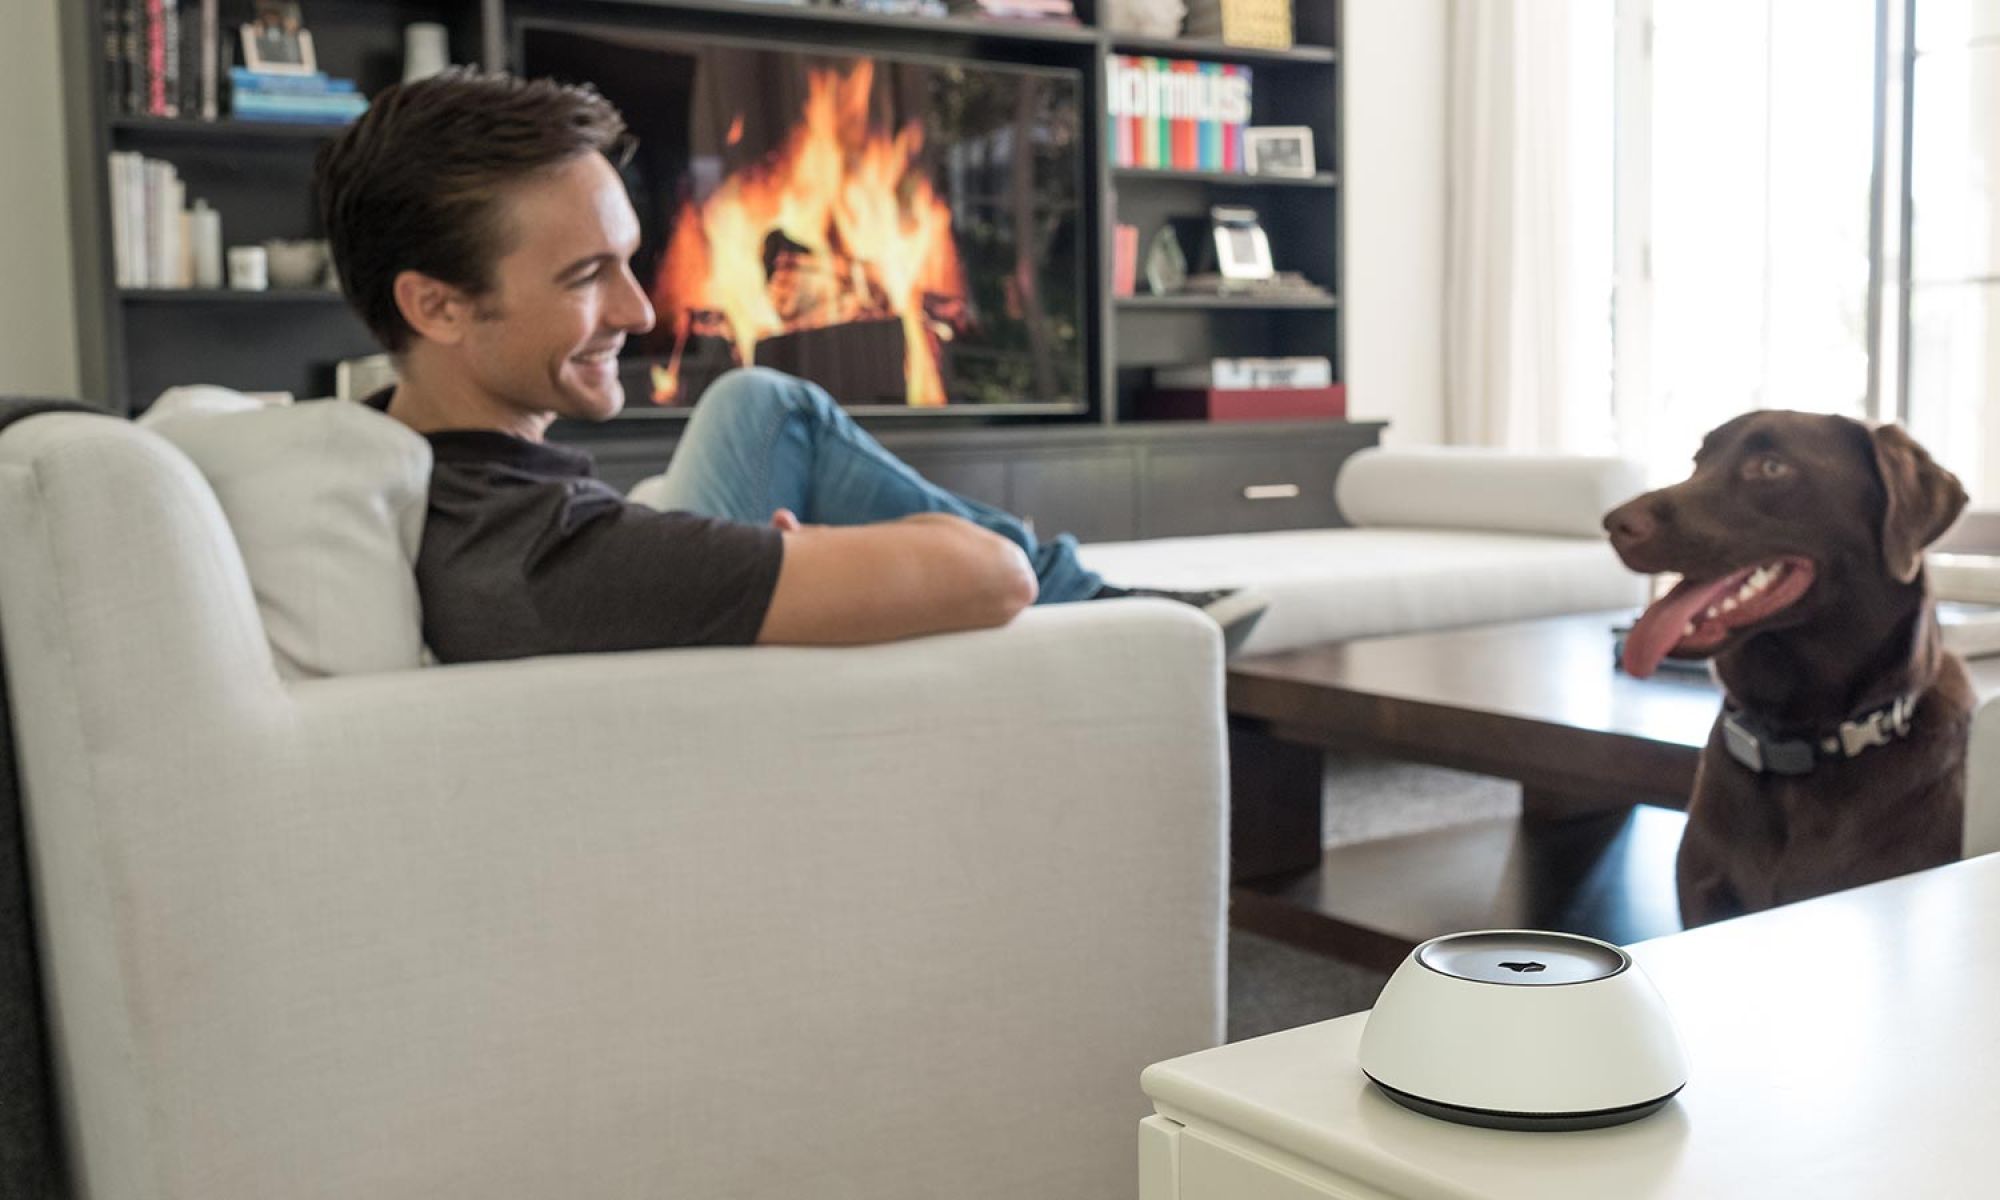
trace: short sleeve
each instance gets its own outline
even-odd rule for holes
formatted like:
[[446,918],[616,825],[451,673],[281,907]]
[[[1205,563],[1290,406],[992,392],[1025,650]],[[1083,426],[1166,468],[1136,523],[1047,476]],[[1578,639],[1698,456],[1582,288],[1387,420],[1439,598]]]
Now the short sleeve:
[[535,481],[471,479],[437,471],[418,570],[427,645],[444,662],[704,645],[741,645],[755,642],[774,592],[783,554],[782,535],[774,528],[678,512],[662,513],[627,501],[595,478]]

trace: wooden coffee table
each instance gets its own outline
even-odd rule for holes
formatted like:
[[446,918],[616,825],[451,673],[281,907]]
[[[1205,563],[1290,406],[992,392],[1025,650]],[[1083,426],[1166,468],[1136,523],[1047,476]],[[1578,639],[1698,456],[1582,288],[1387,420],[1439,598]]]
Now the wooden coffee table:
[[[1233,661],[1228,671],[1227,702],[1231,724],[1233,873],[1233,924],[1385,971],[1426,938],[1473,927],[1533,927],[1577,932],[1624,944],[1679,930],[1672,869],[1697,761],[1720,705],[1720,690],[1708,677],[1668,672],[1640,681],[1614,669],[1612,625],[1630,613],[1611,612],[1349,642]],[[1355,752],[1500,776],[1523,784],[1523,817],[1480,821],[1322,851],[1321,820],[1325,755]],[[2000,657],[1971,663],[1981,695],[2000,691]]]

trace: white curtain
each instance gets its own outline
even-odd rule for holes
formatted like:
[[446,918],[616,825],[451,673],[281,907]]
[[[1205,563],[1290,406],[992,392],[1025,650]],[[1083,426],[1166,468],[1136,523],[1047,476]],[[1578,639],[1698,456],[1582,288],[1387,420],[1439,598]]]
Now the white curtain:
[[1569,0],[1452,0],[1446,297],[1445,435],[1447,442],[1535,450],[1589,449],[1595,439],[1594,419],[1582,410],[1597,398],[1579,394],[1574,340],[1573,232],[1578,224],[1571,193],[1571,17]]

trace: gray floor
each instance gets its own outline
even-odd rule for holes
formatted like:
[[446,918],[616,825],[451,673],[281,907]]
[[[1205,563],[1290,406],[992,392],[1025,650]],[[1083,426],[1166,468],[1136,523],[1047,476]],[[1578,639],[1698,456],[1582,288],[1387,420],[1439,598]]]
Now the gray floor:
[[[1329,771],[1325,825],[1328,844],[1345,844],[1518,813],[1520,797],[1518,785],[1455,771],[1352,758]],[[1255,935],[1232,932],[1229,950],[1229,1040],[1237,1041],[1370,1008],[1388,976],[1350,966]]]

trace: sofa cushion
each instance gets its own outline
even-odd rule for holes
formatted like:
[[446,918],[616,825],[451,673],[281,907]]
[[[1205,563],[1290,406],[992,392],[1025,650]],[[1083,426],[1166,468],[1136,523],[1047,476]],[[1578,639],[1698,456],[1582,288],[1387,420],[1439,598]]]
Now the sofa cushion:
[[1354,526],[1474,530],[1602,538],[1602,514],[1645,490],[1643,472],[1638,462],[1612,457],[1502,453],[1487,448],[1428,447],[1404,449],[1372,448],[1355,453],[1343,466],[1335,484],[1335,498],[1342,515]]
[[1329,641],[1634,606],[1643,601],[1644,580],[1621,565],[1604,539],[1416,529],[1331,529],[1206,536],[1085,545],[1081,560],[1114,584],[1192,590],[1225,587],[1254,587],[1273,602],[1243,649],[1248,653],[1274,652]]
[[278,669],[291,679],[386,671],[419,666],[422,654],[420,608],[413,568],[422,530],[431,464],[429,443],[402,424],[365,406],[329,400],[271,407],[222,388],[173,388],[138,421],[171,442],[190,458],[209,481],[238,543]]

